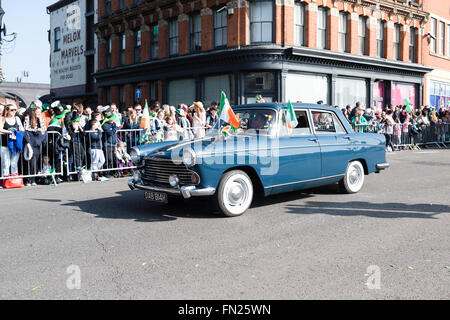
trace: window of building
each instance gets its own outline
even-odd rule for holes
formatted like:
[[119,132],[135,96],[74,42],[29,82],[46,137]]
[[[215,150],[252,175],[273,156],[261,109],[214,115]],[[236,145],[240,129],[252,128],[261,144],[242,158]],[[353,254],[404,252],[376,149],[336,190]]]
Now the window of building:
[[192,103],[192,101],[196,101],[196,84],[195,79],[191,78],[191,79],[172,80],[168,82],[167,90],[168,98],[168,104],[176,106],[181,103],[188,104]]
[[339,106],[344,107],[348,105],[355,106],[356,102],[360,102],[366,104],[367,100],[367,87],[365,79],[353,78],[348,78],[340,77],[336,79],[335,88],[335,104]]
[[436,53],[436,38],[437,20],[433,18],[431,20],[431,28],[430,35],[431,33],[430,46],[430,52],[432,53]]
[[125,60],[126,42],[126,36],[127,35],[123,34],[118,38],[120,39],[119,50],[119,65],[123,65],[125,64]]
[[231,74],[225,74],[227,75],[222,75],[208,76],[203,78],[202,85],[202,100],[205,105],[209,104],[213,101],[220,102],[220,96],[222,91],[224,91],[231,104],[235,101],[235,96],[234,92],[235,87],[234,82],[234,76]]
[[134,62],[137,63],[141,62],[141,49],[142,41],[141,34],[141,30],[138,30],[134,32]]
[[111,38],[107,38],[106,41],[106,46],[105,50],[106,56],[106,68],[110,68],[111,66],[111,49],[112,45]]
[[227,45],[227,10],[221,10],[219,13],[216,9],[214,12],[214,46],[215,48],[226,47]]
[[250,72],[245,75],[245,103],[256,103],[256,95],[261,94],[266,102],[271,102],[276,99],[275,94],[275,74],[272,72]]
[[366,40],[367,22],[367,18],[363,16],[359,16],[358,29],[358,42],[359,54],[361,55],[365,55],[367,54],[366,49]]
[[384,22],[381,20],[377,20],[376,40],[377,42],[377,57],[382,58],[384,58]]
[[326,8],[322,7],[318,7],[317,24],[317,48],[320,49],[327,49],[327,12]]
[[440,22],[439,25],[439,53],[440,55],[444,55],[445,39],[445,24],[444,22]]
[[106,0],[105,3],[105,12],[108,17],[111,13],[111,0]]
[[285,99],[294,102],[311,103],[315,103],[321,99],[324,103],[329,103],[329,80],[326,75],[318,74],[309,74],[293,73],[289,73],[286,78],[286,95]]
[[189,28],[190,34],[190,52],[199,52],[201,51],[202,43],[201,38],[202,34],[201,25],[201,16],[199,12],[192,14],[190,17],[189,24],[190,24]]
[[250,35],[251,43],[268,43],[273,42],[273,11],[274,1],[258,0],[253,0],[250,4]]
[[54,51],[60,51],[61,49],[61,31],[60,27],[58,27],[54,29]]
[[450,57],[450,25],[449,23],[447,30],[447,56]]
[[159,26],[157,25],[150,27],[150,55],[151,59],[158,59],[159,53]]
[[437,111],[438,110],[447,106],[448,101],[450,101],[450,83],[438,82],[434,81],[430,81],[430,105],[436,107]]
[[394,60],[400,60],[400,26],[399,24],[395,24],[394,26],[393,43],[393,56]]
[[417,55],[416,46],[416,42],[417,30],[411,26],[410,31],[409,52],[409,62],[413,62],[413,63],[417,62],[416,53]]
[[341,12],[340,11],[339,16],[338,43],[338,48],[340,52],[348,52],[348,16],[345,12]]
[[295,2],[294,23],[294,44],[297,46],[305,46],[305,26],[306,8],[304,4],[299,2]]
[[119,10],[120,10],[124,9],[125,5],[125,0],[118,0],[118,4]]
[[168,32],[169,40],[169,55],[171,56],[178,55],[178,20],[171,20],[169,23],[169,28]]

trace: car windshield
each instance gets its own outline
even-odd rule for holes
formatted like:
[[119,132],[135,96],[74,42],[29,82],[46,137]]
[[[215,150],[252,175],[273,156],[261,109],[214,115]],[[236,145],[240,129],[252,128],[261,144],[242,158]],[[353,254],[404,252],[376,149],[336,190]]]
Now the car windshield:
[[231,129],[226,122],[222,121],[218,121],[213,129],[209,130],[208,135],[216,135],[219,133],[229,133],[229,135],[254,134],[272,135],[276,129],[276,111],[272,109],[239,109],[235,111],[236,116],[241,124],[237,130]]

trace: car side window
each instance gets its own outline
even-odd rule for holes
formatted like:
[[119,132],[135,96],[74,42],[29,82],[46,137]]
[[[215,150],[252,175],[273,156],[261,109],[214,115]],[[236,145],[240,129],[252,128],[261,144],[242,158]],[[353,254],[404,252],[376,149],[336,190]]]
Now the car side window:
[[310,135],[311,133],[311,129],[309,123],[307,112],[304,110],[295,110],[295,112],[297,120],[297,125],[293,130],[293,134],[298,135]]
[[335,114],[333,116],[335,124],[336,129],[336,133],[341,134],[345,134],[347,133],[342,124],[339,120]]
[[336,133],[336,128],[332,113],[323,111],[312,111],[313,122],[314,124],[315,132],[319,134],[330,133]]

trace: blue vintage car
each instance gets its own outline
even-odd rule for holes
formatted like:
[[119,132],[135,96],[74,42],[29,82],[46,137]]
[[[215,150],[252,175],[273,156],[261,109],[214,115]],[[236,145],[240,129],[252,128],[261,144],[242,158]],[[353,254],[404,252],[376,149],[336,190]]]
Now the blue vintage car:
[[167,203],[173,198],[210,197],[220,212],[227,216],[240,216],[249,208],[256,192],[265,196],[336,183],[347,193],[357,193],[363,186],[365,175],[388,168],[385,155],[385,135],[366,133],[355,133],[340,110],[326,106],[310,104],[293,104],[298,123],[295,129],[287,123],[287,104],[255,104],[235,106],[233,109],[241,124],[235,131],[224,123],[218,123],[204,138],[185,141],[155,143],[136,147],[131,152],[132,159],[139,169],[133,178],[127,183],[131,189],[143,190],[145,199]]

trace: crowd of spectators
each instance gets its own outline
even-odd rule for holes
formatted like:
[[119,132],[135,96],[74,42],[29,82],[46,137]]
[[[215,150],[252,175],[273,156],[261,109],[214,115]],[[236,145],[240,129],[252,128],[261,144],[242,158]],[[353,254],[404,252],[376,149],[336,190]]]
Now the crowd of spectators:
[[[19,109],[15,104],[0,105],[0,125],[1,177],[19,175],[30,176],[23,181],[26,186],[33,186],[39,184],[50,184],[53,180],[57,184],[79,178],[79,174],[69,174],[75,172],[80,172],[82,168],[93,170],[93,180],[107,180],[114,176],[132,174],[130,152],[132,146],[155,142],[185,140],[204,137],[207,131],[214,126],[218,118],[218,107],[216,101],[205,107],[202,102],[195,102],[189,106],[181,104],[176,107],[153,102],[145,107],[139,104],[120,112],[114,103],[107,106],[98,105],[94,108],[77,103],[66,105],[56,101],[50,105],[37,100],[28,107]],[[51,178],[47,175],[53,171],[57,174]]]
[[416,109],[409,105],[398,105],[396,106],[386,105],[382,112],[376,112],[358,101],[354,107],[348,105],[340,110],[352,125],[356,131],[367,132],[367,131],[381,133],[385,135],[386,139],[386,149],[389,153],[400,149],[399,145],[402,145],[401,137],[408,137],[412,139],[428,128],[443,128],[442,132],[447,131],[450,123],[450,110],[443,108],[436,111],[435,107],[425,106],[421,106]]

